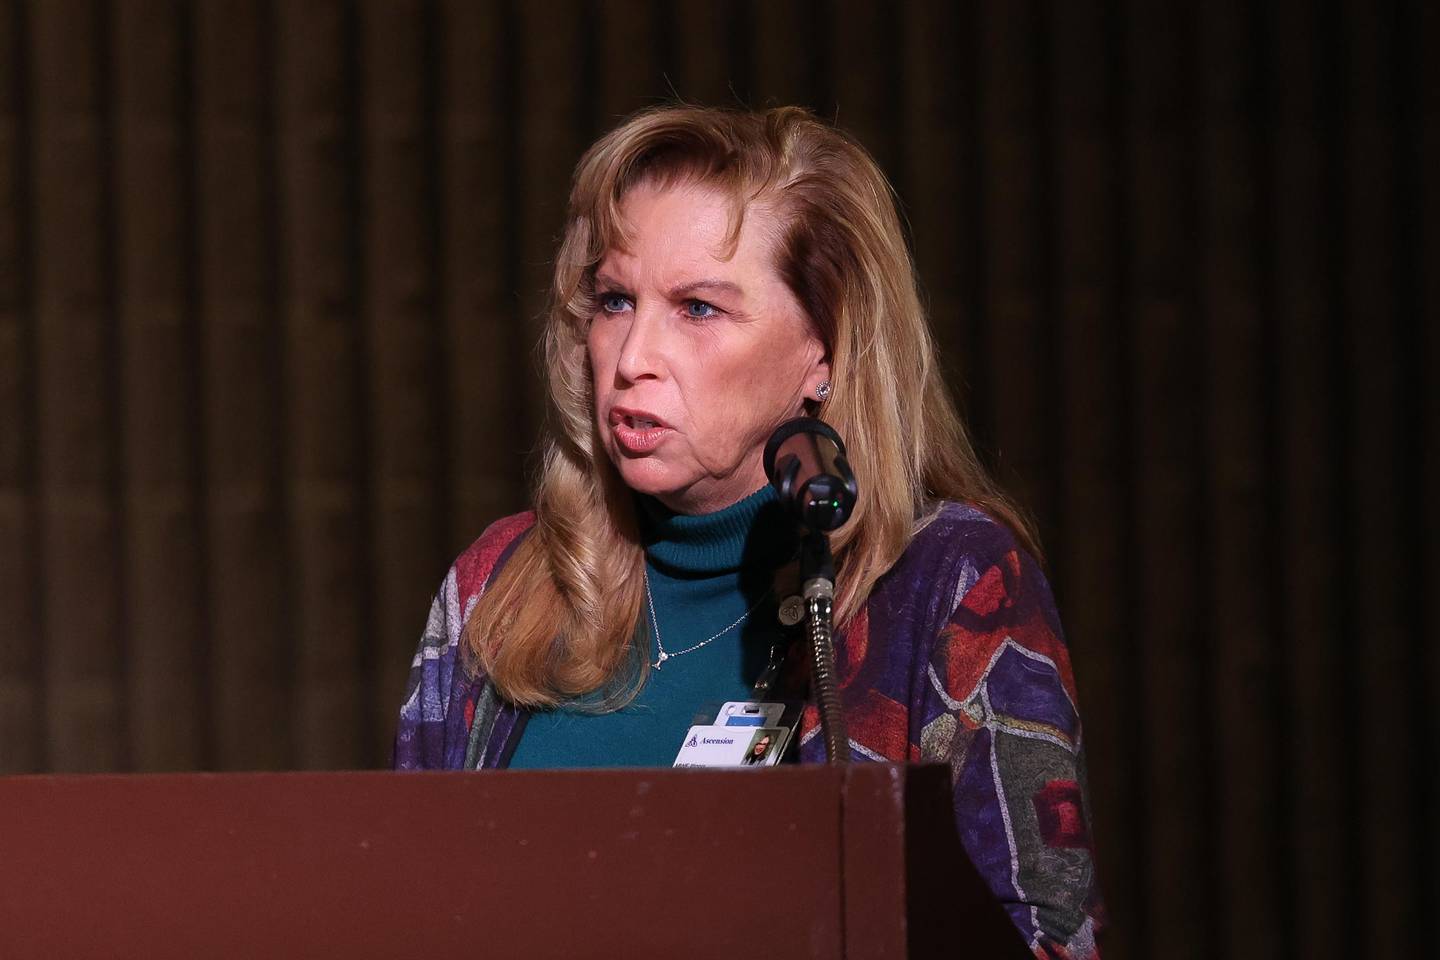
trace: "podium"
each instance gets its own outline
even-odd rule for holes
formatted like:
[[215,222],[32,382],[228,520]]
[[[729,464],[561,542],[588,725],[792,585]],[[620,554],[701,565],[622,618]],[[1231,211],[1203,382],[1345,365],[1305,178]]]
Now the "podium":
[[212,958],[293,957],[779,958],[1030,957],[1019,935],[972,867],[956,836],[946,767],[864,764],[847,767],[786,767],[757,770],[624,770],[458,773],[332,773],[0,777],[0,957]]

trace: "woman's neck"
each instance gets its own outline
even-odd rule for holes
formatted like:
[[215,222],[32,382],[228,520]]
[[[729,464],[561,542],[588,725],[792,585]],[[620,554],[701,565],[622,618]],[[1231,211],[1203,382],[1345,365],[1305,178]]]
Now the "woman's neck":
[[713,576],[736,572],[745,567],[772,569],[787,560],[794,551],[796,540],[793,525],[783,510],[772,487],[767,484],[754,493],[720,510],[698,515],[677,514],[652,497],[638,496],[640,528],[648,559],[654,566],[677,576]]

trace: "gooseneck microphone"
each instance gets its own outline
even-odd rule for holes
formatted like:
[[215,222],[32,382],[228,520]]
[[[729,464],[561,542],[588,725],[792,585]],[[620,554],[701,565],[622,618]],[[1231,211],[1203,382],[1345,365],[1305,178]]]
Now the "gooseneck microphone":
[[817,533],[830,533],[842,526],[851,516],[858,494],[856,481],[846,457],[845,446],[838,433],[824,421],[811,417],[799,417],[788,421],[775,430],[766,445],[763,457],[765,472],[779,493],[781,501],[804,530]]
[[764,468],[781,501],[801,531],[800,574],[805,609],[806,631],[812,654],[812,683],[829,764],[848,764],[850,751],[840,702],[833,639],[834,566],[828,536],[851,518],[858,496],[858,486],[839,434],[827,424],[810,416],[789,420],[774,431],[764,450]]

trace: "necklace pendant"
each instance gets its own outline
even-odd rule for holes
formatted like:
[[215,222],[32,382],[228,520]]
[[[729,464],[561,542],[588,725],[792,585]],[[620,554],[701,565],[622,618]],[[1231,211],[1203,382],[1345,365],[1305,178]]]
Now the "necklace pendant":
[[655,669],[659,669],[664,662],[670,658],[670,655],[666,652],[662,650],[653,666]]

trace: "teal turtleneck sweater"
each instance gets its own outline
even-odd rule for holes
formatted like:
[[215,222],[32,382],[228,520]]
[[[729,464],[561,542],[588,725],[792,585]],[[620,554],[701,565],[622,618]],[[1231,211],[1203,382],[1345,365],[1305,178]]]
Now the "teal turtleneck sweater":
[[[640,525],[646,553],[646,568],[662,647],[671,657],[651,672],[637,699],[620,711],[597,715],[563,709],[535,712],[529,719],[509,764],[511,768],[671,766],[689,727],[696,722],[710,723],[723,701],[748,699],[750,688],[767,661],[770,644],[778,636],[777,602],[771,591],[775,569],[790,558],[796,545],[772,487],[768,486],[717,513],[696,516],[673,513],[650,497],[640,497]],[[641,613],[653,666],[660,652],[647,608]],[[743,623],[696,650],[681,654],[742,618],[753,607]]]

